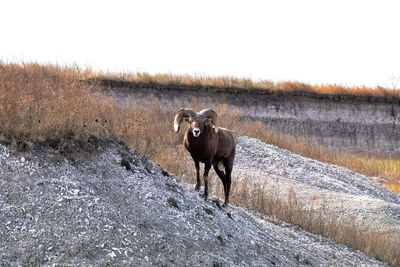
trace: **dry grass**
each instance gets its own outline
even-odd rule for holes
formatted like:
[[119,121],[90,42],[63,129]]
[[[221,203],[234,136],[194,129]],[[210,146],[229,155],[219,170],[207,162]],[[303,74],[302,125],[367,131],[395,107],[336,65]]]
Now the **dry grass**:
[[93,89],[79,82],[81,71],[75,68],[65,68],[57,66],[45,66],[34,64],[0,64],[0,125],[1,123],[0,134],[10,138],[15,143],[22,143],[26,144],[54,139],[71,139],[84,140],[91,136],[106,138],[122,139],[131,133],[140,130],[140,122],[134,120],[142,110],[116,107],[114,98],[101,94],[93,95]]
[[273,82],[268,80],[254,81],[248,78],[239,78],[227,76],[215,77],[184,75],[162,74],[151,74],[143,72],[133,73],[117,73],[87,72],[84,78],[93,79],[111,79],[149,84],[176,85],[205,86],[214,86],[224,88],[260,89],[287,92],[292,92],[296,91],[301,92],[313,92],[327,94],[340,94],[364,96],[397,97],[396,98],[400,97],[400,90],[385,88],[377,85],[375,88],[363,86],[345,86],[338,84],[310,84],[294,81]]
[[[90,87],[78,82],[78,80],[92,76],[93,72],[89,70],[81,70],[77,68],[54,66],[46,66],[35,64],[0,64],[0,112],[1,134],[12,137],[17,142],[21,140],[38,141],[53,138],[64,138],[72,136],[79,138],[84,138],[91,135],[102,137],[113,137],[125,141],[153,159],[167,166],[172,165],[165,156],[175,153],[180,138],[165,129],[170,129],[170,121],[173,114],[160,109],[160,105],[154,103],[152,107],[138,108],[128,108],[116,107],[112,99],[103,95],[93,97]],[[355,171],[371,176],[378,176],[386,179],[393,189],[397,189],[396,181],[400,181],[400,157],[386,158],[380,155],[368,154],[357,154],[345,151],[333,151],[319,145],[313,144],[306,140],[280,134],[270,130],[261,122],[254,123],[239,121],[240,110],[230,110],[227,106],[221,105],[217,109],[225,126],[235,131],[237,135],[248,135],[301,155],[322,161],[344,166]],[[170,75],[160,75],[159,79],[165,82],[172,79]],[[140,78],[144,81],[150,81],[152,76],[141,74]],[[180,170],[171,166],[167,169]],[[158,133],[151,136],[147,132]]]
[[384,185],[393,190],[393,191],[400,192],[400,184],[397,182],[393,182],[389,183],[384,183]]
[[362,251],[370,256],[375,257],[395,265],[400,265],[400,233],[391,233],[368,229],[363,228],[362,223],[358,222],[356,217],[349,217],[339,213],[333,213],[327,208],[330,200],[318,199],[319,204],[314,204],[312,199],[305,201],[300,200],[293,189],[291,189],[283,194],[284,190],[277,185],[267,185],[259,181],[252,181],[246,178],[241,181],[236,181],[233,201],[250,208],[269,215],[272,222],[279,220],[298,225],[307,231],[324,236],[345,244]]
[[[115,105],[113,98],[98,92],[93,95],[94,89],[77,81],[95,75],[89,70],[81,70],[77,68],[31,64],[0,64],[0,135],[8,136],[15,143],[29,144],[36,141],[43,141],[56,138],[61,140],[73,138],[79,140],[85,140],[92,135],[102,138],[111,138],[123,141],[155,161],[169,171],[176,174],[186,181],[194,183],[194,169],[188,156],[180,144],[183,136],[183,131],[178,135],[172,132],[173,111],[164,111],[156,102],[152,106],[140,107],[119,107]],[[294,191],[284,197],[278,194],[279,190],[271,190],[259,183],[245,179],[234,180],[232,201],[241,206],[248,207],[269,214],[274,218],[299,225],[309,231],[329,237],[396,265],[400,265],[399,244],[399,234],[374,232],[367,230],[361,231],[355,226],[357,222],[338,220],[337,215],[329,214],[323,209],[316,211],[311,211],[298,201]],[[400,159],[389,159],[367,154],[361,155],[348,152],[331,151],[321,146],[311,144],[306,140],[302,140],[272,132],[262,123],[253,123],[240,121],[241,110],[231,110],[227,105],[220,105],[215,108],[220,115],[223,126],[235,130],[237,135],[248,135],[308,157],[344,166],[365,174],[390,178],[394,180],[399,179]],[[222,195],[221,184],[215,177],[211,187],[213,193]],[[251,80],[230,81],[221,79],[220,84],[225,87],[227,83],[241,83],[253,86]],[[143,82],[153,77],[142,74]],[[168,76],[164,76],[165,82],[172,79]],[[193,105],[198,110],[204,107]]]
[[[400,155],[385,156],[374,153],[358,153],[342,150],[333,150],[321,145],[316,144],[304,138],[299,138],[275,132],[271,130],[261,122],[251,123],[241,122],[240,125],[234,126],[231,128],[236,129],[237,135],[249,135],[262,141],[286,149],[302,156],[345,167],[354,171],[370,176],[380,177],[387,181],[390,184],[397,184],[400,180]],[[235,122],[235,120],[230,121]]]

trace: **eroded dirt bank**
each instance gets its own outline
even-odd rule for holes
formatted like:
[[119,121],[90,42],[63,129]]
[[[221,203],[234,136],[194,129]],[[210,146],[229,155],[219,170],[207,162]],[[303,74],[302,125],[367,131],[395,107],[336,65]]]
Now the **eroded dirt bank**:
[[[155,99],[162,105],[168,108],[174,109],[178,107],[190,105],[194,100],[201,106],[209,107],[215,104],[227,104],[231,107],[243,108],[244,115],[251,119],[261,120],[276,130],[298,136],[305,137],[333,148],[361,151],[372,151],[386,153],[393,153],[400,152],[400,102],[395,99],[374,97],[340,96],[324,95],[312,93],[267,93],[261,90],[227,90],[215,88],[207,89],[208,88],[163,87],[156,86],[149,88],[144,85],[131,88],[127,87],[130,84],[119,84],[126,87],[112,87],[122,103],[127,104],[139,104],[154,103]],[[111,87],[105,87],[108,91]]]

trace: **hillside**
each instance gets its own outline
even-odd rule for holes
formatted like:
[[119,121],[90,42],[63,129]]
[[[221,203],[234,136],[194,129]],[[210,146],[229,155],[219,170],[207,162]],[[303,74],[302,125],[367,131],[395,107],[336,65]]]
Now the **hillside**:
[[385,264],[367,256],[360,252],[322,237],[305,232],[299,228],[233,205],[223,210],[215,198],[205,202],[191,186],[184,184],[138,153],[119,143],[91,138],[86,142],[70,142],[61,152],[40,144],[25,152],[19,152],[6,145],[0,145],[0,255],[0,265],[40,265],[44,264],[81,265],[113,265],[244,266],[267,266],[328,265],[343,266],[354,265],[385,266]]
[[330,148],[350,150],[358,152],[363,151],[386,153],[400,153],[400,147],[400,101],[398,96],[380,96],[337,93],[330,94],[312,91],[296,91],[232,88],[228,88],[213,86],[163,85],[151,83],[133,83],[111,80],[106,80],[97,85],[107,91],[114,91],[122,103],[129,105],[140,105],[144,103],[153,103],[157,101],[164,107],[175,109],[179,106],[191,106],[194,102],[207,107],[225,104],[232,109],[236,108],[243,111],[242,117],[265,123],[270,129],[283,133],[306,138]]

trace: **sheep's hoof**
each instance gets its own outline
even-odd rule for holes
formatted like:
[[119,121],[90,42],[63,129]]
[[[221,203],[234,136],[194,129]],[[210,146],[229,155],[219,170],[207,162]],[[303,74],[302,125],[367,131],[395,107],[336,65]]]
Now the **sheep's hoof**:
[[226,202],[221,206],[225,208],[229,205],[227,202]]
[[202,196],[206,201],[208,198],[208,194],[203,194]]
[[196,184],[195,189],[197,191],[201,190],[200,189],[200,185]]

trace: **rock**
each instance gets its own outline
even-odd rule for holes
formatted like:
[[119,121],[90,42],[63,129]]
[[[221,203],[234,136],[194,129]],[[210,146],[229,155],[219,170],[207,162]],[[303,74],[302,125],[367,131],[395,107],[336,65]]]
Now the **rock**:
[[178,209],[179,209],[179,206],[177,200],[174,198],[169,198],[167,201],[170,205]]

